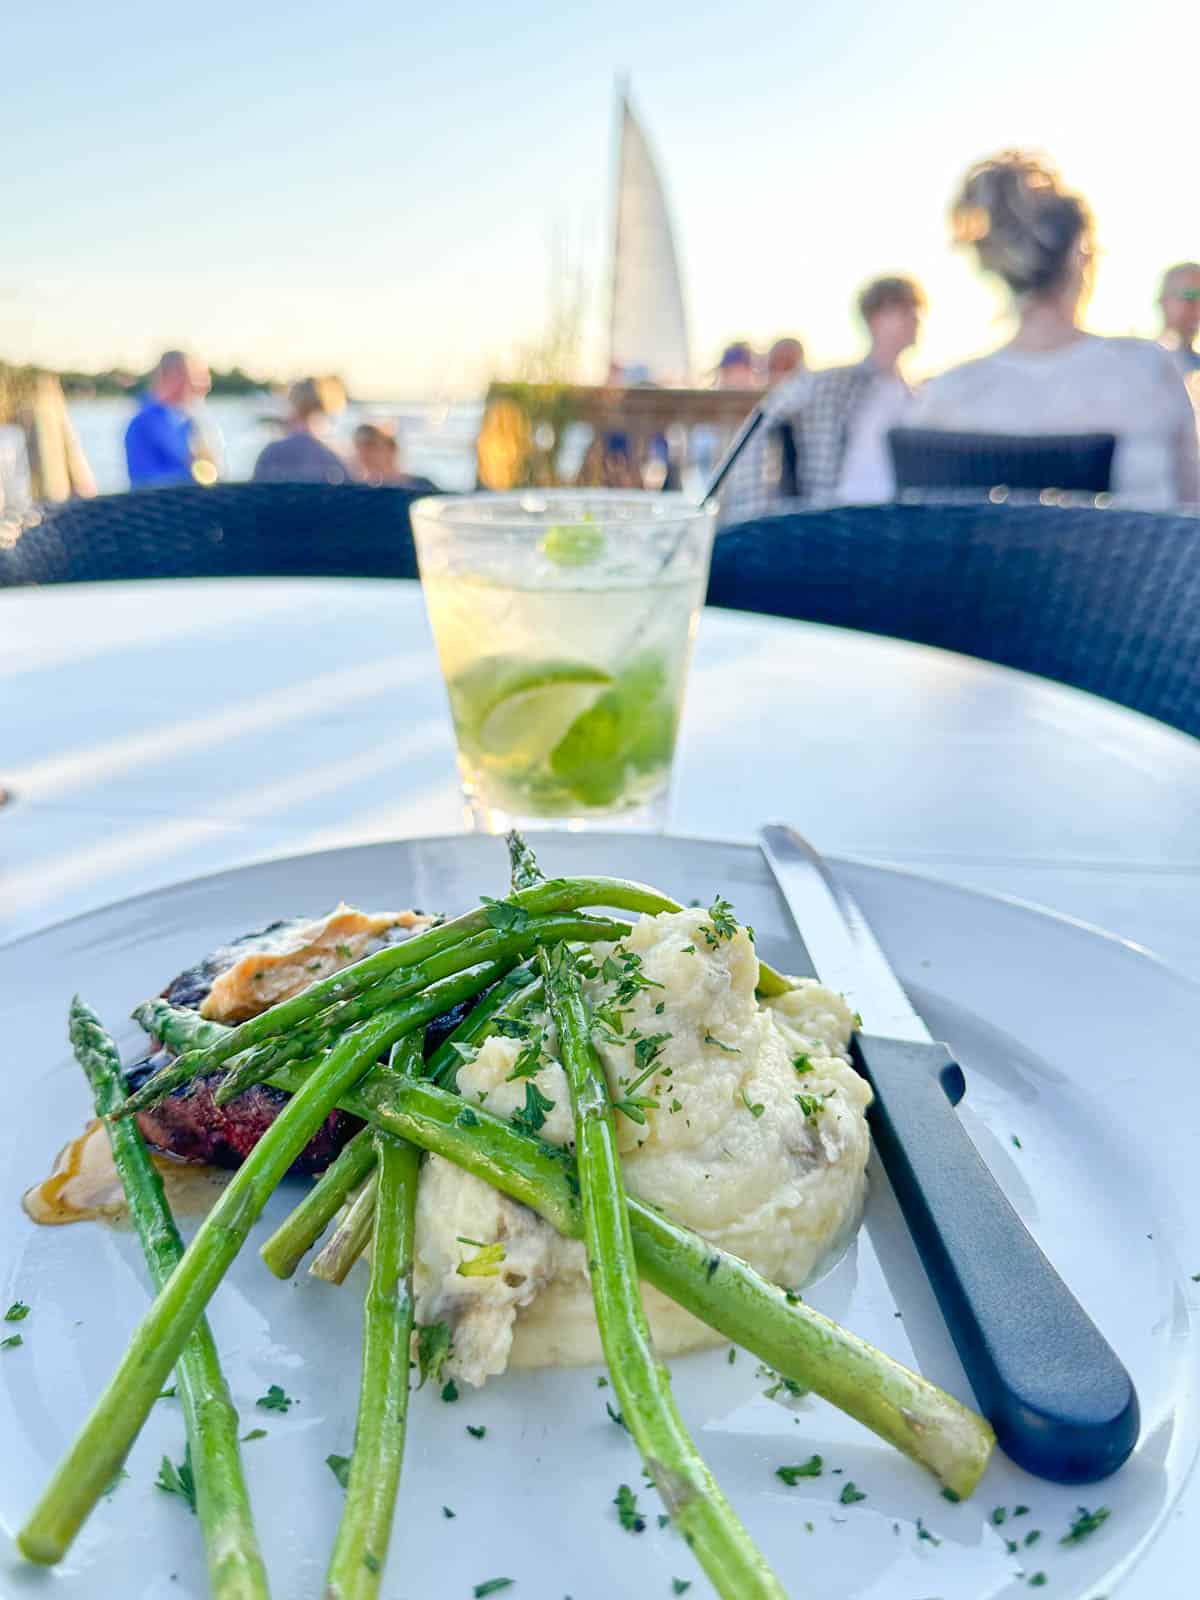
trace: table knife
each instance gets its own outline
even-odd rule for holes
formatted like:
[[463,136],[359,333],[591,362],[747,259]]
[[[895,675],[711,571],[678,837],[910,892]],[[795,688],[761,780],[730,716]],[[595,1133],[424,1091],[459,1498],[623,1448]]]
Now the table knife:
[[1000,1447],[1020,1467],[1051,1481],[1080,1484],[1099,1480],[1119,1468],[1138,1442],[1139,1407],[1132,1381],[1120,1360],[1043,1254],[984,1163],[954,1108],[966,1090],[963,1073],[945,1045],[932,1040],[855,902],[804,838],[783,824],[769,824],[759,834],[764,856],[822,984],[847,995],[865,1021],[852,1038],[852,1058],[875,1092],[869,1115],[875,1144],[982,1412],[994,1427]]

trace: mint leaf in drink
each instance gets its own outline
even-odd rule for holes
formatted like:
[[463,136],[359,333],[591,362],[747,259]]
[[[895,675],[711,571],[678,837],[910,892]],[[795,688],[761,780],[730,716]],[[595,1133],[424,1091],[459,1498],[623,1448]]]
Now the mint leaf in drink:
[[675,741],[676,707],[664,662],[657,654],[645,653],[635,658],[593,705],[574,720],[550,754],[550,769],[583,805],[610,805],[620,798],[631,774],[650,772],[669,764]]

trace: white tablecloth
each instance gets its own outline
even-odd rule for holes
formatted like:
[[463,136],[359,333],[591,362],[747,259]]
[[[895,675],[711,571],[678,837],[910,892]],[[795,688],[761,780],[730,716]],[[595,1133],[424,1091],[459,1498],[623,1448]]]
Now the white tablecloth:
[[[0,594],[0,780],[14,795],[0,814],[0,940],[123,896],[270,855],[463,827],[451,731],[417,585],[357,580],[191,580],[18,590]],[[922,647],[803,624],[709,610],[701,623],[670,813],[673,832],[749,839],[765,818],[792,820],[827,853],[867,858],[1029,900],[1111,929],[1200,978],[1200,742],[1099,700],[1003,669]]]

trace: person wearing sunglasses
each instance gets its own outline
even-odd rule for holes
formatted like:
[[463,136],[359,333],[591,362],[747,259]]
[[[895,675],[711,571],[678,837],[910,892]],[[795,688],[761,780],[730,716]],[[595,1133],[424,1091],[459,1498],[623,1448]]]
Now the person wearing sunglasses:
[[1197,347],[1197,339],[1200,334],[1200,262],[1184,262],[1169,268],[1163,277],[1159,297],[1163,326],[1161,342],[1171,355],[1181,375],[1187,381],[1200,371],[1200,351]]

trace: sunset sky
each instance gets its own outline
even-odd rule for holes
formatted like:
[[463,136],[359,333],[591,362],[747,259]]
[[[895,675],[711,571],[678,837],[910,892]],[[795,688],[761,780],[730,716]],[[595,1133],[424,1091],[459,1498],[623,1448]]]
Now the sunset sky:
[[911,271],[926,284],[932,307],[918,373],[978,351],[1002,336],[995,298],[946,243],[945,204],[969,161],[1010,144],[1047,149],[1098,215],[1101,255],[1091,322],[1099,331],[1153,333],[1156,278],[1171,259],[1200,256],[1192,145],[1196,134],[1194,37],[1180,0],[1010,0],[1005,7],[963,7],[960,0],[843,0],[842,6],[613,0],[602,6],[449,4],[414,18],[412,4],[363,0],[346,7],[221,0],[171,10],[140,0],[86,8],[54,0],[5,17],[3,249],[0,253],[0,357],[62,365],[148,364],[165,345],[190,344],[213,362],[280,376],[339,369],[359,394],[399,398],[473,393],[541,328],[555,240],[583,267],[591,287],[590,362],[599,364],[609,213],[613,79],[626,70],[667,184],[680,242],[696,366],[710,366],[727,340],[797,332],[817,363],[847,358],[857,347],[849,301],[861,280],[880,271]]

